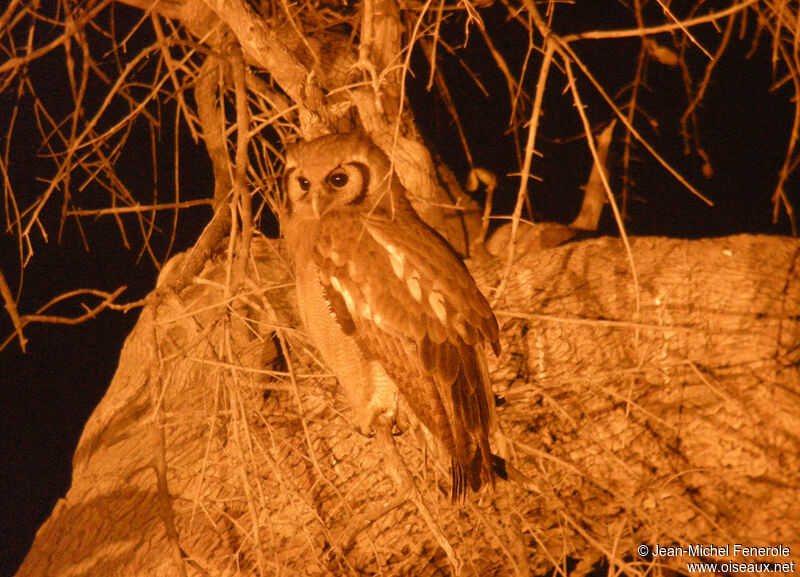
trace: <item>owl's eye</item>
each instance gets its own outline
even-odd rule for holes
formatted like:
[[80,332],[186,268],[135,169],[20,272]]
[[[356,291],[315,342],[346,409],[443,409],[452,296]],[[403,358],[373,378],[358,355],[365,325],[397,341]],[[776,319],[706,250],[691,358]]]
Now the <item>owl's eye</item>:
[[327,181],[333,186],[337,188],[342,188],[347,184],[348,180],[348,175],[343,172],[334,172],[328,176]]
[[305,192],[307,192],[310,188],[310,182],[307,178],[303,177],[298,177],[297,181],[301,190]]

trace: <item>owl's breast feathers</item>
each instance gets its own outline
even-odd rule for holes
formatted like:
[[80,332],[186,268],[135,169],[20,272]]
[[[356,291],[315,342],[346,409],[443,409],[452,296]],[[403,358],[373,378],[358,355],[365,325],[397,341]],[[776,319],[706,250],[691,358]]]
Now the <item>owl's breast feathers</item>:
[[494,426],[494,400],[484,356],[483,344],[486,340],[499,355],[498,325],[490,307],[463,263],[442,237],[419,219],[403,197],[394,209],[406,213],[398,218],[390,218],[379,211],[367,215],[357,210],[340,210],[324,216],[319,222],[313,256],[332,311],[344,333],[355,338],[366,359],[377,359],[394,382],[416,416],[444,447],[451,457],[454,499],[463,499],[468,484],[476,492],[484,482],[494,483],[493,461],[488,438]]

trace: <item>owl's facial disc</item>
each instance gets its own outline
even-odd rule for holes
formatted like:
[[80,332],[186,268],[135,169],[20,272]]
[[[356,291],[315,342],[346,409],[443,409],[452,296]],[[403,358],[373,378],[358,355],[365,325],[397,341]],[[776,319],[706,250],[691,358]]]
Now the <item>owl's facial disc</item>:
[[[319,140],[301,144],[288,150],[283,183],[286,195],[287,209],[290,214],[299,212],[307,217],[320,219],[330,212],[346,208],[356,208],[368,196],[371,177],[369,159],[356,153],[351,146],[338,146],[332,150],[326,149],[330,143]],[[326,144],[325,150],[319,150],[321,144]]]

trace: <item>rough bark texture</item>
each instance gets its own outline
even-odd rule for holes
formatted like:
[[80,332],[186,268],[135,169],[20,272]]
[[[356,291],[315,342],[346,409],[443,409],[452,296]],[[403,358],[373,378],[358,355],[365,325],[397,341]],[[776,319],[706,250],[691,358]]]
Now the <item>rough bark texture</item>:
[[[226,265],[221,256],[207,265],[199,280],[178,294],[165,293],[146,307],[125,345],[109,391],[89,421],[75,456],[72,488],[41,529],[18,575],[182,575],[171,549],[178,545],[187,575],[470,575],[541,575],[557,567],[580,574],[602,560],[641,575],[653,565],[684,571],[687,558],[641,558],[636,551],[638,544],[784,545],[800,551],[800,241],[781,238],[739,236],[709,240],[634,239],[633,252],[639,284],[638,305],[628,258],[618,239],[585,241],[522,256],[496,306],[504,337],[504,351],[492,368],[495,391],[507,401],[497,409],[504,432],[493,444],[525,477],[471,497],[463,508],[449,502],[446,470],[424,449],[424,434],[410,426],[395,441],[453,555],[450,561],[416,506],[397,491],[378,443],[354,433],[334,381],[325,377],[297,327],[290,274],[274,243],[256,237],[250,277],[236,298],[225,298]],[[489,295],[504,264],[488,257],[470,264]],[[159,498],[154,464],[165,455],[170,499]],[[165,518],[175,523],[178,541],[168,539]],[[281,340],[290,343],[291,356],[280,357]]]

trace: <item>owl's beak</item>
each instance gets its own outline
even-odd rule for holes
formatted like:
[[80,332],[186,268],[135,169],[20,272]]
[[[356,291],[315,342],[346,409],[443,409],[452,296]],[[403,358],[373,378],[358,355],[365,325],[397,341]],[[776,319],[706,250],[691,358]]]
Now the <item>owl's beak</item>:
[[320,202],[319,195],[316,191],[312,191],[311,204],[314,215],[318,218],[320,218]]
[[320,218],[326,207],[326,203],[321,197],[321,192],[317,190],[312,190],[311,198],[311,202],[312,210],[316,218]]

